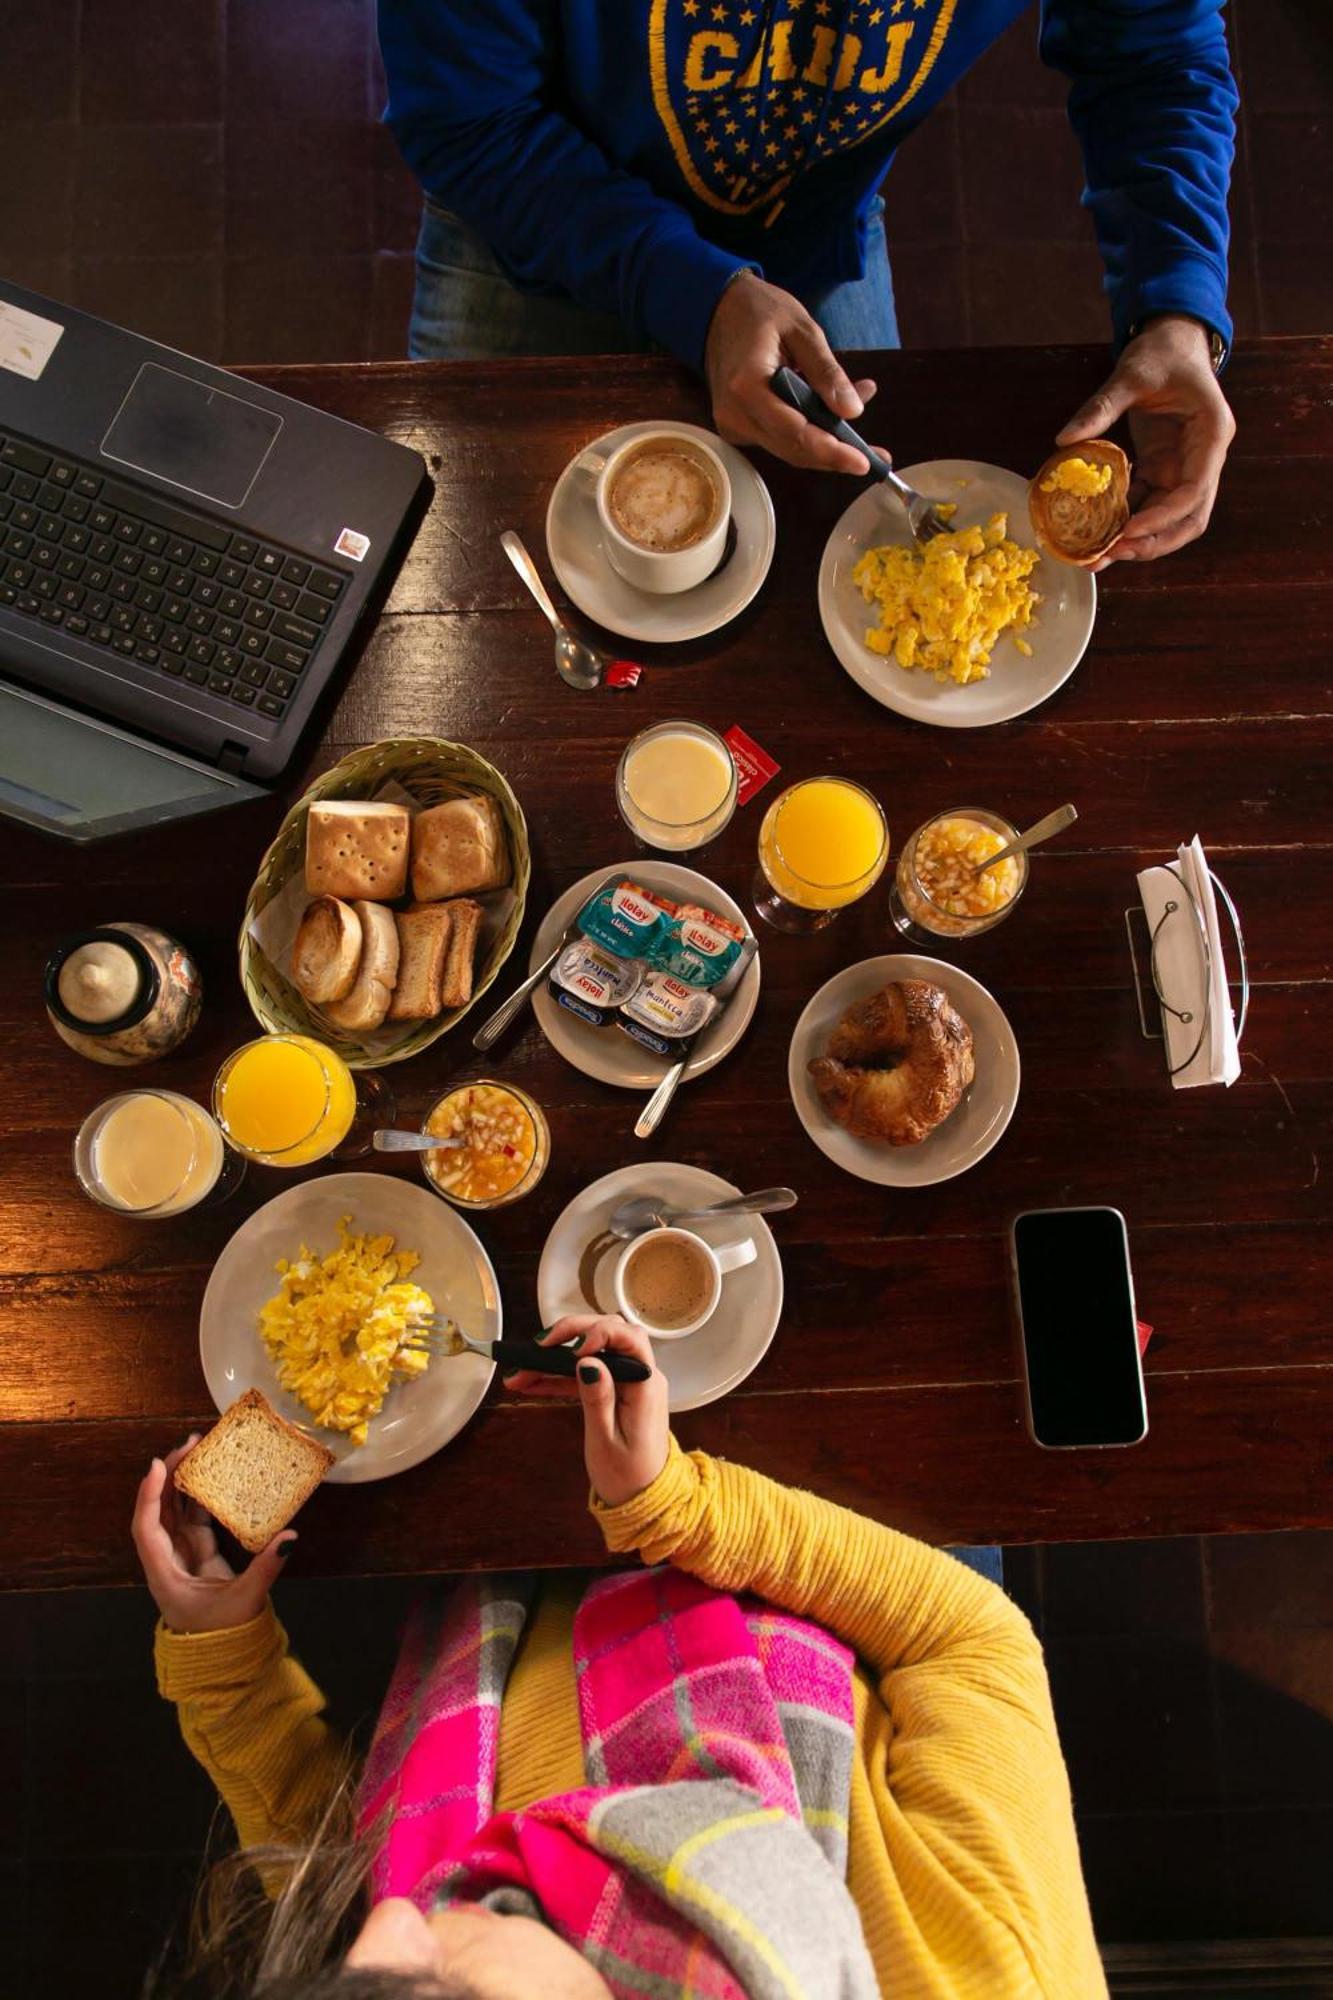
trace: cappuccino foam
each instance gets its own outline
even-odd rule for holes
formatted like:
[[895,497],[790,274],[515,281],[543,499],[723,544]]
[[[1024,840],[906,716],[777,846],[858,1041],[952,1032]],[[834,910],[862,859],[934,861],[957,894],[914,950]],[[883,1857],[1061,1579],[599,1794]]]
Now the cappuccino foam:
[[625,1273],[625,1296],[642,1324],[667,1330],[688,1325],[706,1312],[712,1292],[712,1271],[703,1253],[677,1236],[658,1241],[650,1234],[632,1255]]
[[627,539],[646,549],[663,552],[683,551],[701,541],[717,521],[720,495],[707,463],[687,449],[665,441],[650,441],[623,460],[610,485],[607,502],[614,524]]

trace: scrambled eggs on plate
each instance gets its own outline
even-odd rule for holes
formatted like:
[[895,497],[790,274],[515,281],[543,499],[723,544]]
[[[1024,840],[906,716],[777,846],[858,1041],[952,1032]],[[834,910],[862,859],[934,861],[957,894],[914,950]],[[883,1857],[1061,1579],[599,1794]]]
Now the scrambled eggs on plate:
[[320,1260],[302,1243],[297,1260],[279,1259],[280,1288],[260,1311],[260,1330],[283,1387],[300,1400],[320,1426],[347,1434],[356,1446],[365,1443],[369,1420],[378,1413],[394,1381],[422,1374],[430,1356],[403,1348],[409,1317],[419,1319],[434,1312],[431,1296],[408,1279],[421,1260],[418,1252],[395,1249],[392,1235],[356,1235],[349,1230],[350,1216],[339,1222],[339,1248]]
[[1007,515],[999,511],[983,526],[945,532],[919,547],[886,546],[865,551],[851,572],[867,603],[878,607],[878,623],[866,631],[866,643],[873,652],[895,659],[903,669],[929,672],[939,681],[962,685],[988,677],[991,653],[1000,636],[1009,630],[1020,653],[1030,657],[1031,648],[1018,634],[1031,623],[1039,599],[1027,581],[1040,558],[1038,550],[1021,548],[1007,536]]

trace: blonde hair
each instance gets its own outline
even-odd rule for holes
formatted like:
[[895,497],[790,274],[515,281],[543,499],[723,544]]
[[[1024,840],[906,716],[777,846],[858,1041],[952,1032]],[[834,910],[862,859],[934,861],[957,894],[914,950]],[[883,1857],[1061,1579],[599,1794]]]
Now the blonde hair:
[[355,1776],[349,1764],[344,1771],[306,1845],[219,1851],[219,1824],[229,1825],[221,1809],[215,1821],[183,1944],[168,1964],[169,1945],[147,1976],[141,2000],[472,2000],[473,1987],[457,1979],[372,1970],[344,1971],[343,1962],[369,1911],[369,1875],[385,1829],[381,1825],[359,1834],[355,1822]]

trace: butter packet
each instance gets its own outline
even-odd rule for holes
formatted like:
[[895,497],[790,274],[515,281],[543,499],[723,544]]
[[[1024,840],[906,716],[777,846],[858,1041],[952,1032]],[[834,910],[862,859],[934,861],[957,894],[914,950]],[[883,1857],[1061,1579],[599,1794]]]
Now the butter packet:
[[636,959],[621,958],[590,942],[575,940],[560,953],[548,975],[548,988],[557,1003],[597,1027],[605,1026],[614,1018],[617,1008],[634,994],[644,977],[643,965]]
[[645,957],[671,923],[673,907],[631,881],[624,880],[611,888],[604,888],[592,897],[579,915],[578,928],[590,942],[621,958]]
[[678,905],[665,929],[644,954],[649,969],[669,973],[692,986],[709,991],[724,982],[741,956],[747,935],[743,927],[722,915],[697,905]]
[[617,1025],[629,1036],[657,1054],[674,1061],[685,1057],[697,1038],[721,1010],[722,1002],[714,995],[689,984],[670,973],[651,971],[618,1011]]

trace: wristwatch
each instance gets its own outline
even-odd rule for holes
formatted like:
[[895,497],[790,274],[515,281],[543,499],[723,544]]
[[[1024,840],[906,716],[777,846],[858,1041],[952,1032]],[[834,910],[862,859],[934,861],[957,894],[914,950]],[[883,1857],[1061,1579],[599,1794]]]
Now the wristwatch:
[[1215,377],[1219,375],[1229,356],[1229,345],[1217,330],[1192,314],[1164,311],[1151,314],[1146,318],[1131,325],[1128,330],[1127,342],[1141,333],[1152,320],[1168,316],[1190,318],[1204,330],[1208,337],[1211,367]]

